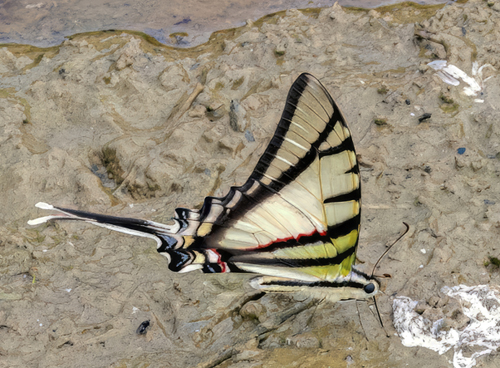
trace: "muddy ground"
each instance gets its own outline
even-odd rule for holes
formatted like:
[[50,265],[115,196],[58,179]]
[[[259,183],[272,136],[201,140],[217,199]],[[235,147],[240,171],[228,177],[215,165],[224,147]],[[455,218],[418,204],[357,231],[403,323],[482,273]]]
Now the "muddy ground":
[[[319,11],[289,11],[264,18],[244,27],[214,34],[209,42],[193,49],[170,49],[139,33],[119,31],[76,35],[57,47],[46,49],[13,45],[0,48],[0,220],[0,366],[5,367],[366,367],[449,367],[452,351],[441,356],[428,349],[403,347],[392,325],[392,297],[404,295],[423,302],[430,311],[447,304],[440,291],[443,286],[499,284],[500,186],[500,85],[497,71],[500,67],[500,2],[471,1],[434,9],[407,5],[368,11],[343,9],[337,6]],[[358,258],[367,272],[403,228],[403,221],[410,225],[410,233],[395,246],[376,272],[393,276],[382,280],[385,293],[377,299],[389,337],[385,336],[369,303],[316,304],[292,295],[269,294],[254,301],[247,283],[249,275],[176,274],[169,271],[154,242],[77,223],[62,223],[30,228],[25,221],[46,214],[33,206],[37,201],[108,214],[169,222],[175,206],[198,208],[206,195],[224,195],[230,186],[243,184],[275,130],[290,85],[301,72],[310,72],[321,80],[341,107],[349,122],[360,159],[363,188],[362,228]],[[472,76],[473,63],[492,64],[475,77],[483,87],[476,97],[463,94],[464,83],[454,86],[444,83],[426,63],[442,58]],[[479,367],[497,367],[499,359],[495,354],[480,358]],[[135,333],[142,321],[151,321],[145,335]],[[418,121],[426,113],[432,117]]]

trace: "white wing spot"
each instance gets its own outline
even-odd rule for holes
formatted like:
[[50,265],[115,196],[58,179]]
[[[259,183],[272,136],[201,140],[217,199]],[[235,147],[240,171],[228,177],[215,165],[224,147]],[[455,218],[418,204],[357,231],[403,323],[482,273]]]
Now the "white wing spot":
[[302,149],[307,152],[308,150],[308,149],[294,141],[290,139],[285,137],[284,139],[288,142]]
[[279,159],[284,162],[291,166],[293,166],[293,164],[284,158],[283,158],[280,156],[276,156],[278,155],[274,156],[278,159]]
[[291,121],[292,124],[298,127],[304,131],[307,132],[309,131],[301,125],[293,121]]
[[263,176],[272,181],[274,181],[277,179],[273,177],[264,173]]

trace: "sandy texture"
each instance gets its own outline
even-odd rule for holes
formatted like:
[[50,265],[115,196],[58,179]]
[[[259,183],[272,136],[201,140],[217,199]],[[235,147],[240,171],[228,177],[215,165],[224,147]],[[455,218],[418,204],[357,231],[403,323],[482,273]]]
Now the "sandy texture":
[[[174,50],[149,41],[139,34],[110,32],[76,36],[55,48],[5,47],[0,49],[0,191],[0,367],[194,367],[265,367],[288,366],[313,367],[448,367],[450,355],[402,346],[392,327],[391,298],[401,294],[421,301],[420,310],[431,318],[446,316],[460,326],[459,306],[440,293],[441,286],[499,284],[500,276],[496,262],[500,221],[500,124],[500,86],[497,70],[483,68],[483,89],[477,97],[463,95],[463,86],[446,85],[426,64],[435,59],[445,59],[471,76],[473,61],[500,69],[500,3],[473,1],[432,10],[401,6],[385,11],[345,11],[337,6],[317,12],[287,11],[239,29],[214,34],[209,43],[187,50]],[[223,195],[231,185],[243,184],[275,129],[291,82],[304,70],[319,77],[343,109],[352,131],[362,167],[363,213],[359,259],[367,271],[408,222],[412,229],[381,264],[377,273],[393,276],[382,281],[385,293],[377,299],[390,337],[386,337],[368,303],[319,304],[285,295],[252,296],[243,275],[174,274],[167,269],[165,259],[156,253],[154,242],[75,223],[62,223],[30,229],[25,221],[43,214],[33,206],[39,201],[97,212],[168,222],[176,206],[198,207],[206,195]],[[494,354],[480,359],[483,367],[498,367]],[[151,324],[144,335],[135,332],[146,319]],[[418,122],[425,112],[431,118]]]

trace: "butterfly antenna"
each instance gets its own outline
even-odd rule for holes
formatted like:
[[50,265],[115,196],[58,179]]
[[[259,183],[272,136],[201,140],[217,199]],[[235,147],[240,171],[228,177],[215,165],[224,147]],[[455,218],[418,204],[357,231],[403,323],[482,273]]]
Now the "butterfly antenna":
[[384,252],[379,258],[375,265],[374,266],[372,272],[372,277],[378,265],[381,261],[392,248],[396,243],[408,233],[410,226],[405,222],[402,223],[405,225],[406,229],[403,233],[403,234],[398,237]]
[[383,329],[386,336],[387,337],[389,338],[390,336],[385,328],[385,327],[382,320],[381,315],[379,311],[378,305],[377,302],[376,298],[374,295],[373,299],[376,311],[379,321],[380,324],[382,328]]
[[[407,223],[403,222],[406,228],[402,234],[389,246],[379,258],[373,268],[372,273],[372,277],[378,265],[381,261],[397,242],[402,238],[408,233],[410,227]],[[373,299],[376,311],[379,321],[380,324],[385,333],[386,337],[390,337],[386,330],[381,317],[378,306],[377,301],[375,296],[374,295]]]

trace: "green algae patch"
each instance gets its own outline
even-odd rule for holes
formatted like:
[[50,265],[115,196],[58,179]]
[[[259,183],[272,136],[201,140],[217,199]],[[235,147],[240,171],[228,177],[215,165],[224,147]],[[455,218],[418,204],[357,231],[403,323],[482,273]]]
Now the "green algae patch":
[[422,5],[412,2],[404,2],[391,5],[379,7],[375,9],[378,12],[383,16],[392,15],[391,23],[401,24],[406,23],[418,23],[430,18],[435,15],[437,11],[443,8],[447,4],[427,5]]
[[27,101],[23,98],[15,98],[24,108],[24,113],[26,118],[22,120],[20,125],[19,130],[22,134],[21,139],[22,144],[33,154],[41,154],[47,152],[50,148],[45,142],[41,140],[36,138],[30,131],[30,125],[32,125],[31,107]]
[[441,110],[446,113],[453,113],[458,111],[459,107],[460,106],[456,103],[452,104],[444,104],[440,106]]
[[453,104],[454,102],[454,100],[450,97],[449,96],[442,93],[441,93],[439,97],[440,100],[444,103],[449,104]]
[[453,98],[452,99],[449,95],[442,93],[439,96],[440,103],[441,101],[440,108],[441,110],[446,113],[452,113],[457,112],[459,108],[459,104],[455,102]]
[[236,80],[232,83],[231,90],[237,90],[243,83],[245,78],[242,75],[242,77]]
[[109,147],[105,147],[101,150],[100,157],[103,166],[105,167],[107,172],[110,179],[114,180],[117,185],[121,184],[123,181],[124,170],[122,169],[118,158],[116,153],[116,149]]
[[224,83],[220,82],[217,82],[214,88],[214,92],[218,92],[224,88],[225,87]]
[[13,96],[15,93],[16,92],[14,87],[8,87],[10,88],[6,88],[0,89],[0,98],[6,98],[13,97]]
[[380,94],[384,95],[388,93],[389,90],[388,89],[386,86],[382,86],[377,89],[377,93]]
[[491,263],[492,264],[498,267],[500,267],[500,259],[499,259],[495,257],[489,257],[489,259]]
[[31,107],[27,100],[24,98],[17,98],[19,102],[24,108],[24,110],[23,111],[26,117],[27,122],[30,123],[32,122],[31,109]]
[[55,46],[44,48],[23,44],[0,44],[0,48],[6,47],[8,51],[18,58],[24,56],[29,58],[33,61],[22,68],[22,72],[24,73],[28,70],[33,68],[39,65],[42,60],[44,56],[48,58],[52,58],[58,54],[60,46]]
[[173,33],[168,36],[171,38],[183,37],[187,37],[189,36],[188,33],[184,32],[175,32],[177,33]]
[[488,256],[488,260],[484,261],[484,267],[488,268],[486,267],[493,266],[489,269],[492,270],[497,270],[500,266],[500,259],[496,257]]
[[[114,36],[119,36],[125,33],[126,34],[137,36],[153,46],[162,47],[168,47],[161,43],[153,37],[143,32],[130,30],[105,30],[103,31],[97,31],[78,33],[67,37],[68,40],[74,41],[85,40],[89,43],[96,44],[91,41],[101,41],[109,37]],[[109,46],[104,41],[101,50]]]
[[378,126],[383,126],[387,125],[387,119],[385,118],[375,118],[374,120],[374,124]]

